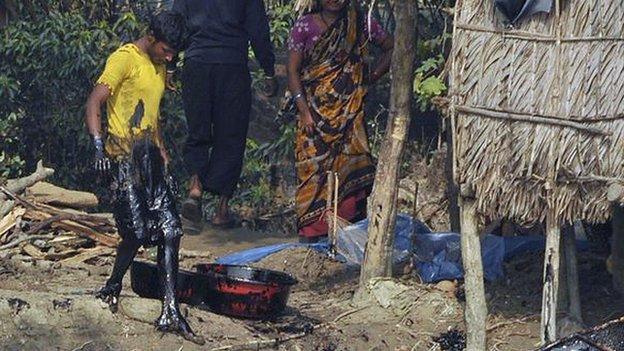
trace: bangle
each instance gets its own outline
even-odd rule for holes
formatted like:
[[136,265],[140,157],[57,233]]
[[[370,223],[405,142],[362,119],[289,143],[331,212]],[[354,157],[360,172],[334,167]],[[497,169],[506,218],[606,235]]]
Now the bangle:
[[176,72],[175,68],[174,70],[166,70],[167,75],[168,74],[172,74]]
[[293,96],[293,100],[296,100],[304,97],[303,93],[299,93]]

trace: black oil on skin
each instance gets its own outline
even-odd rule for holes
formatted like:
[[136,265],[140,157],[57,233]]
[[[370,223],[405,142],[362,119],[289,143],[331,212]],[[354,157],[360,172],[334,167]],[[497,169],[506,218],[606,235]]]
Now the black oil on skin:
[[[166,180],[166,170],[158,147],[148,137],[134,141],[131,156],[119,162],[112,168],[117,170],[114,182],[114,213],[119,233],[122,239],[118,247],[113,271],[105,286],[95,295],[110,306],[111,311],[116,312],[123,277],[130,266],[140,246],[157,246],[158,278],[159,296],[162,300],[162,312],[156,323],[156,328],[164,332],[177,332],[187,340],[200,344],[204,343],[203,338],[196,336],[180,312],[176,291],[177,279],[179,266],[178,261],[180,238],[182,234],[181,222],[176,208],[174,191]],[[132,124],[139,126],[143,115],[143,104],[141,100],[134,111]]]

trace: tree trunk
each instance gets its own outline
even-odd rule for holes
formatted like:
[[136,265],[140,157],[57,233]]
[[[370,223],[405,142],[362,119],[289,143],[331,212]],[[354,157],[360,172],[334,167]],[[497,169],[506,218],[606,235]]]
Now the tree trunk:
[[410,111],[412,96],[416,35],[415,27],[416,13],[416,2],[409,0],[399,0],[394,2],[394,12],[397,23],[394,41],[394,50],[392,58],[392,71],[390,106],[390,114],[385,138],[379,155],[375,183],[370,206],[370,223],[368,231],[368,240],[360,277],[360,291],[363,291],[371,278],[391,276],[392,267],[392,257],[396,211],[397,189],[399,170],[410,123]]

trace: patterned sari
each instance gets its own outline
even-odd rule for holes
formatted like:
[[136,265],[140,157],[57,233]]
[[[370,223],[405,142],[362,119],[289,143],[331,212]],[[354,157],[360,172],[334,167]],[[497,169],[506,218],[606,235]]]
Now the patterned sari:
[[326,207],[327,189],[327,171],[338,172],[339,182],[339,215],[347,220],[351,220],[365,213],[365,206],[358,206],[370,193],[374,177],[374,169],[365,128],[363,105],[367,89],[364,83],[364,65],[363,58],[366,53],[366,39],[358,28],[359,20],[355,8],[350,6],[343,16],[335,21],[332,25],[321,37],[310,51],[304,54],[302,69],[302,82],[315,124],[315,131],[311,137],[306,134],[300,121],[297,126],[295,155],[297,175],[299,184],[296,196],[296,207],[299,233],[304,236],[311,237],[327,234],[327,225],[322,217]]

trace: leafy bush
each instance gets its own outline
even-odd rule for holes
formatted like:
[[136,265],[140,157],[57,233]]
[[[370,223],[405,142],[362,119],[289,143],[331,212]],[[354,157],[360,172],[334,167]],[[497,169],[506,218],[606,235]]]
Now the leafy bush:
[[15,20],[2,30],[5,40],[0,42],[0,71],[4,73],[0,78],[0,115],[3,119],[0,133],[9,135],[20,143],[3,142],[1,153],[5,160],[21,160],[17,162],[2,162],[2,173],[14,177],[25,161],[26,168],[33,168],[37,160],[43,158],[46,164],[56,168],[55,179],[62,184],[87,188],[93,183],[86,174],[91,162],[91,144],[84,126],[84,104],[95,79],[102,69],[107,56],[122,43],[121,37],[134,37],[142,30],[133,14],[125,14],[112,24],[102,21],[90,23],[79,13],[64,13],[52,12],[38,20]]

